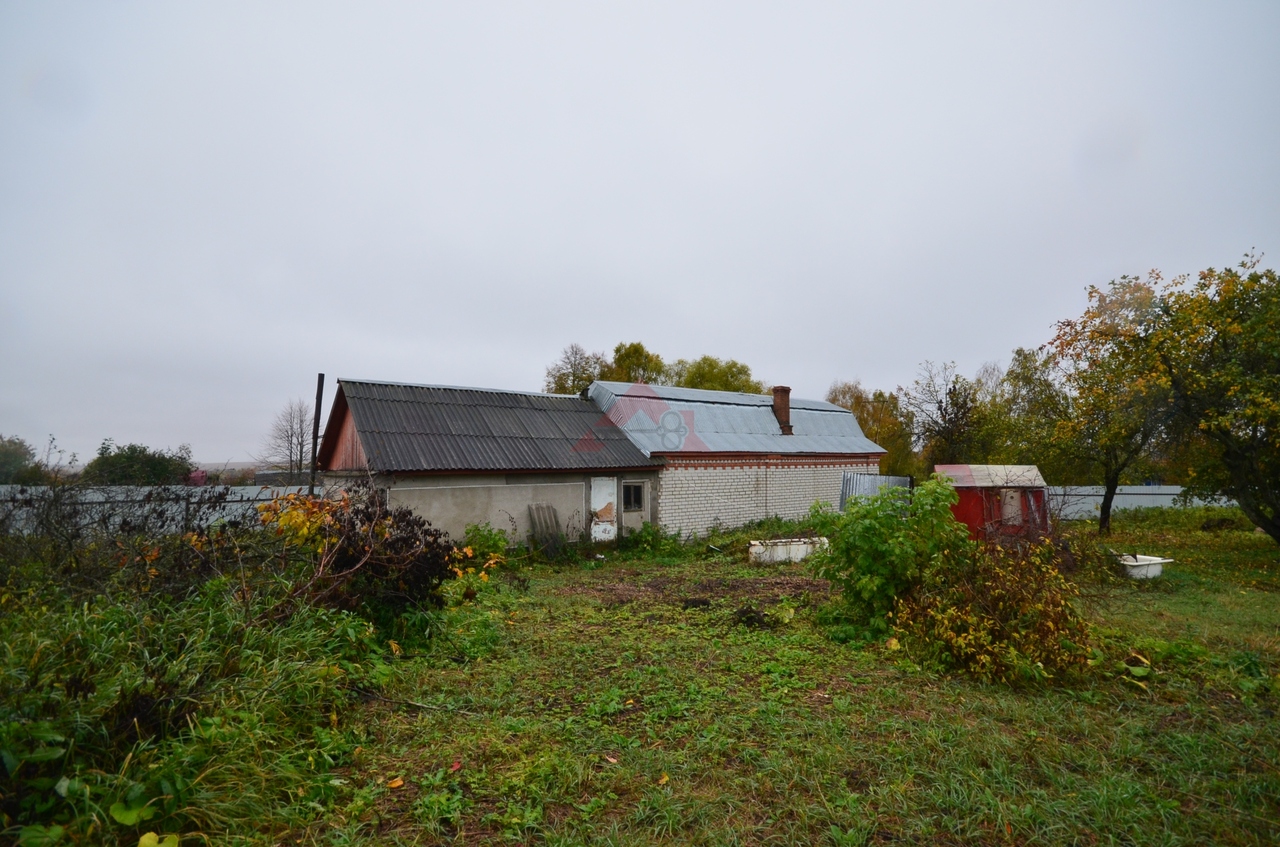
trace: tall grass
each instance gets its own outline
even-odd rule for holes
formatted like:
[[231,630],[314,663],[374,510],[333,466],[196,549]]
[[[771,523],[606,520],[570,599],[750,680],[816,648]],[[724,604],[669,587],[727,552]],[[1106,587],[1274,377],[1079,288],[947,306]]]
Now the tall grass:
[[[423,613],[446,570],[448,545],[413,518],[400,519],[369,497],[326,504],[296,498],[264,510],[267,526],[208,527],[183,534],[157,534],[122,520],[95,526],[65,521],[0,535],[0,831],[20,844],[135,843],[148,832],[221,843],[271,841],[322,816],[343,783],[333,770],[348,762],[363,736],[349,718],[360,697],[377,691],[392,674],[389,646],[370,618]],[[411,596],[405,587],[426,587]]]

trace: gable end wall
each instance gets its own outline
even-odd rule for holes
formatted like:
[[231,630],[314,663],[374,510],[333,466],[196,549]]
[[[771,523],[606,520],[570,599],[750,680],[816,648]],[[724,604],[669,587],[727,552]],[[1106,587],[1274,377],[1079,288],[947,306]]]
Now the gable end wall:
[[347,409],[343,415],[340,422],[333,455],[329,458],[328,469],[337,471],[346,470],[363,470],[368,468],[368,462],[357,431],[352,413]]

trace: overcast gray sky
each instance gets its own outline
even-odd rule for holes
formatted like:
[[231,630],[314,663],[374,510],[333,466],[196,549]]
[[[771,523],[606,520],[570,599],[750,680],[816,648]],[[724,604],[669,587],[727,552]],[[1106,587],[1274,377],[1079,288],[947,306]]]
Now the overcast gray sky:
[[538,390],[545,366],[571,341],[600,351],[636,339],[670,359],[708,354],[745,360],[763,380],[818,398],[836,378],[888,389],[911,381],[921,360],[955,360],[963,372],[1049,338],[1052,322],[1081,312],[1087,285],[1159,267],[1169,275],[1235,263],[1252,247],[1280,261],[1280,3],[681,3],[0,3],[0,432],[40,444],[50,434],[85,458],[104,437],[165,448],[188,442],[202,461],[246,460],[288,398],[313,396],[316,371],[336,376]]

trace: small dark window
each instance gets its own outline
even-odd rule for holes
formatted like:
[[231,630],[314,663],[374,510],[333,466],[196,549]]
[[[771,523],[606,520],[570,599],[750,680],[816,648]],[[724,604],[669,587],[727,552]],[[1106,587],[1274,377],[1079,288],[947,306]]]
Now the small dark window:
[[623,483],[623,509],[628,512],[637,511],[642,511],[644,507],[643,483]]

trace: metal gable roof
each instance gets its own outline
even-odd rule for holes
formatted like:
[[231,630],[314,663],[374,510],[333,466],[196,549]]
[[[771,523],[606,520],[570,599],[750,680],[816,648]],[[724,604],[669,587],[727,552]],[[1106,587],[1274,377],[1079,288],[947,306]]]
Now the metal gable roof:
[[597,381],[588,388],[587,394],[646,455],[693,453],[851,454],[884,453],[883,449],[865,437],[852,413],[836,405],[820,401],[793,398],[790,402],[793,435],[783,435],[773,411],[771,396],[615,382]]
[[[583,471],[645,467],[659,464],[642,453],[596,406],[578,397],[446,386],[418,385],[339,379],[339,391],[351,416],[372,472],[447,471]],[[322,459],[332,452],[327,442],[320,454]]]

